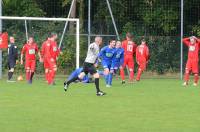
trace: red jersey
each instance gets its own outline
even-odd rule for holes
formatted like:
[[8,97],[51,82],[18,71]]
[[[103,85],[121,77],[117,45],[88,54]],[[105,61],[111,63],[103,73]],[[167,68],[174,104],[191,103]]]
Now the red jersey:
[[185,38],[184,37],[183,42],[187,47],[188,45],[188,60],[192,60],[197,61],[199,60],[199,56],[198,55],[200,48],[200,40],[195,39],[197,40],[196,41],[193,45],[190,41],[190,38]]
[[139,61],[148,61],[149,57],[149,49],[146,44],[143,44],[139,45],[136,49],[136,60]]
[[133,56],[136,50],[137,45],[132,41],[131,41],[126,40],[122,41],[122,47],[124,50],[124,55],[127,56],[128,55],[129,56]]
[[60,51],[57,45],[57,42],[55,41],[51,41],[51,48],[50,52],[53,58],[56,59],[58,56]]
[[41,50],[41,53],[42,57],[46,59],[47,58],[51,58],[51,41],[49,40],[45,40],[47,41],[43,42]]
[[8,48],[8,34],[9,33],[5,32],[1,34],[0,35],[0,48]]
[[28,43],[24,45],[22,49],[21,54],[24,54],[25,52],[25,59],[28,60],[35,60],[36,58],[36,54],[38,51],[38,47],[36,43],[30,44],[29,45]]

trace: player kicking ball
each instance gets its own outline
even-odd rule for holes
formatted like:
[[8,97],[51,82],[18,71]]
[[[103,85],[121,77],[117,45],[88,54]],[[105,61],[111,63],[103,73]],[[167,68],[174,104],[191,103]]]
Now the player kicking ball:
[[75,77],[66,82],[64,82],[64,89],[66,92],[68,88],[71,83],[76,81],[77,80],[83,79],[83,77],[89,73],[92,75],[93,75],[95,83],[96,91],[96,95],[98,96],[102,96],[106,94],[100,90],[99,85],[99,78],[100,76],[96,69],[97,65],[95,65],[95,63],[97,59],[99,52],[99,47],[102,43],[102,38],[98,36],[96,37],[95,38],[95,42],[89,45],[87,55],[85,61],[83,65],[83,71],[77,76],[79,77]]
[[136,52],[136,59],[138,66],[138,70],[137,74],[136,81],[140,81],[140,78],[142,73],[146,68],[147,62],[148,64],[149,56],[149,49],[145,40],[143,39],[142,39],[141,43],[138,47],[137,45]]
[[196,86],[197,86],[199,77],[198,76],[198,68],[199,56],[198,56],[200,48],[200,40],[194,36],[187,38],[185,38],[184,37],[183,42],[188,48],[188,57],[185,70],[185,73],[183,86],[187,86],[188,84],[190,71],[191,73],[191,70],[194,75],[194,81],[193,85]]

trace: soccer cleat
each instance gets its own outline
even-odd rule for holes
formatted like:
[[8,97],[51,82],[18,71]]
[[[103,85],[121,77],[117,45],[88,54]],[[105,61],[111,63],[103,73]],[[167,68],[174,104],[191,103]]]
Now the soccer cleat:
[[112,86],[108,84],[107,83],[106,87],[109,88]]
[[32,84],[32,80],[28,80],[27,82],[28,84]]
[[136,78],[135,81],[138,82],[140,81],[140,78]]
[[120,83],[125,84],[125,80],[121,80],[123,81]]
[[184,82],[183,85],[183,86],[187,86],[188,84],[188,82]]
[[101,91],[100,91],[95,94],[98,96],[103,96],[107,94]]
[[193,83],[193,87],[194,85],[196,88],[197,84],[198,83]]
[[65,81],[64,83],[64,91],[68,91],[67,90],[69,86]]

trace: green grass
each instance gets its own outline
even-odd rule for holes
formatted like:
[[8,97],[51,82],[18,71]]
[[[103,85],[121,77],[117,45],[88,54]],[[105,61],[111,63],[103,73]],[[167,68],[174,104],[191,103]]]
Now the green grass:
[[94,84],[72,84],[66,94],[63,90],[62,79],[57,80],[57,85],[53,87],[47,85],[42,79],[34,81],[33,85],[29,85],[24,82],[8,83],[4,80],[0,80],[0,131],[3,132],[200,132],[200,87],[193,87],[192,85],[187,87],[181,87],[181,80],[171,79],[145,79],[138,83],[121,85],[117,80],[115,80],[112,88],[105,88],[103,80],[101,78],[101,84],[102,90],[108,94],[102,97],[97,97],[95,94]]

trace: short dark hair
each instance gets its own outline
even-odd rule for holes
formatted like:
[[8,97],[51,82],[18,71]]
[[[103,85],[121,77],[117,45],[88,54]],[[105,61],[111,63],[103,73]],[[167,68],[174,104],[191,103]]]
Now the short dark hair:
[[58,34],[55,32],[51,32],[50,35],[50,37],[53,37],[54,36]]
[[133,38],[133,35],[129,32],[127,32],[126,35],[126,37],[131,38]]
[[111,39],[110,41],[109,39],[109,44],[114,41],[117,41],[115,39]]

